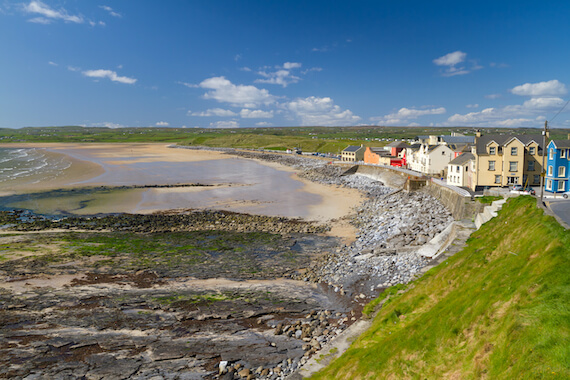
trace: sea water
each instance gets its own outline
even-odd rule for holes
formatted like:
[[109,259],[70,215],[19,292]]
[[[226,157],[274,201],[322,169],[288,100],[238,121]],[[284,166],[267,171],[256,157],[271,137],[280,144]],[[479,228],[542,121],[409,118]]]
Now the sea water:
[[[14,149],[0,148],[0,193],[5,192],[0,198],[0,209],[21,208],[44,214],[81,214],[123,212],[148,212],[177,209],[218,209],[267,215],[294,217],[306,217],[311,206],[319,203],[322,198],[318,195],[305,192],[301,182],[292,178],[292,174],[247,159],[233,158],[192,162],[139,162],[120,157],[113,159],[122,163],[114,164],[83,151],[66,151],[57,153],[42,149]],[[74,187],[147,185],[151,188],[116,192],[85,193],[80,191],[73,194],[65,191],[45,193],[27,192],[23,195],[10,195],[10,189],[17,183],[19,188],[58,177],[72,164],[68,156],[101,165],[105,172],[90,179],[68,184]],[[155,185],[174,184],[198,183],[215,186],[202,188],[198,191],[188,188],[162,190],[151,187]]]
[[4,185],[20,183],[37,183],[48,178],[56,178],[66,169],[71,165],[71,161],[67,159],[64,155],[58,155],[50,153],[42,149],[28,148],[0,148],[0,185]]

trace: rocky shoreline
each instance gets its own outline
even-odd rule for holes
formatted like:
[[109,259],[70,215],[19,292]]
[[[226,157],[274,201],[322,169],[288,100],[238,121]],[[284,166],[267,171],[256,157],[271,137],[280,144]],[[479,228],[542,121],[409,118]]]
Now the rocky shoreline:
[[[22,259],[0,265],[0,274],[11,286],[28,290],[13,291],[0,289],[0,347],[1,364],[0,377],[40,378],[45,377],[214,379],[284,379],[296,371],[323,346],[340,334],[359,318],[361,307],[387,286],[409,282],[429,261],[416,253],[419,247],[445,228],[452,220],[451,214],[435,199],[421,192],[408,193],[383,186],[380,182],[359,175],[343,176],[344,168],[307,157],[226,149],[218,149],[229,154],[291,166],[304,178],[321,183],[358,189],[367,196],[351,221],[359,231],[356,242],[346,245],[318,236],[331,227],[300,220],[213,211],[192,211],[143,215],[111,215],[53,220],[15,212],[1,213],[0,223],[14,231],[32,235],[7,238],[2,244],[32,245],[24,239],[46,229],[95,234],[128,234],[130,240],[148,236],[148,242],[162,239],[184,250],[184,256],[157,257],[150,268],[145,265],[146,256],[114,251],[78,257],[75,250],[65,257]],[[33,283],[58,274],[74,278],[62,289],[41,286],[28,289]],[[260,240],[260,245],[242,244],[240,238],[244,233]],[[204,247],[180,240],[187,233],[194,234]],[[217,253],[220,246],[232,253],[231,263]],[[200,282],[215,278],[232,279],[231,283]],[[61,235],[53,235],[53,245],[61,244]],[[288,278],[302,281],[284,282],[278,278]],[[216,245],[207,233],[199,231],[212,231]],[[52,247],[43,241],[44,250]]]

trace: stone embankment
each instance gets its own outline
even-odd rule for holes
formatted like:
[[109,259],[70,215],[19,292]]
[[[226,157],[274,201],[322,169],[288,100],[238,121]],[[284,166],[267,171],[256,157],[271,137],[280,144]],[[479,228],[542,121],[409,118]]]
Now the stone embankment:
[[423,192],[407,192],[385,186],[379,181],[359,175],[343,176],[344,168],[329,164],[325,161],[293,155],[284,155],[252,152],[234,151],[229,153],[245,157],[266,160],[292,166],[301,171],[300,176],[316,182],[358,189],[368,197],[355,212],[353,223],[358,229],[359,233],[355,242],[321,258],[301,278],[307,281],[326,283],[343,294],[348,293],[364,300],[377,295],[379,289],[401,283],[408,283],[430,260],[418,254],[418,248],[429,241],[453,222],[453,216],[439,200]]

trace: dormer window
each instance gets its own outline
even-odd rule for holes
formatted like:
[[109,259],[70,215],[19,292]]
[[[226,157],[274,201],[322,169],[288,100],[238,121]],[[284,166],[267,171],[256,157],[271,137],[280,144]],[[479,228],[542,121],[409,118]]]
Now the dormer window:
[[489,147],[489,154],[491,155],[495,155],[496,153],[496,147]]
[[529,154],[531,155],[535,155],[536,150],[535,147],[529,147]]

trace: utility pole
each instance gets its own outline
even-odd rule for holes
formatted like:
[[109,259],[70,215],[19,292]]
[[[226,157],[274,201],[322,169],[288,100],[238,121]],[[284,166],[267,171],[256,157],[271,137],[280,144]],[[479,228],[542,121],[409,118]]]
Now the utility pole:
[[543,151],[542,160],[541,181],[541,186],[540,199],[542,205],[543,203],[543,199],[545,183],[546,170],[545,163],[545,158],[547,153],[547,149],[546,142],[548,129],[547,122],[545,120],[544,129],[542,133],[543,137]]

